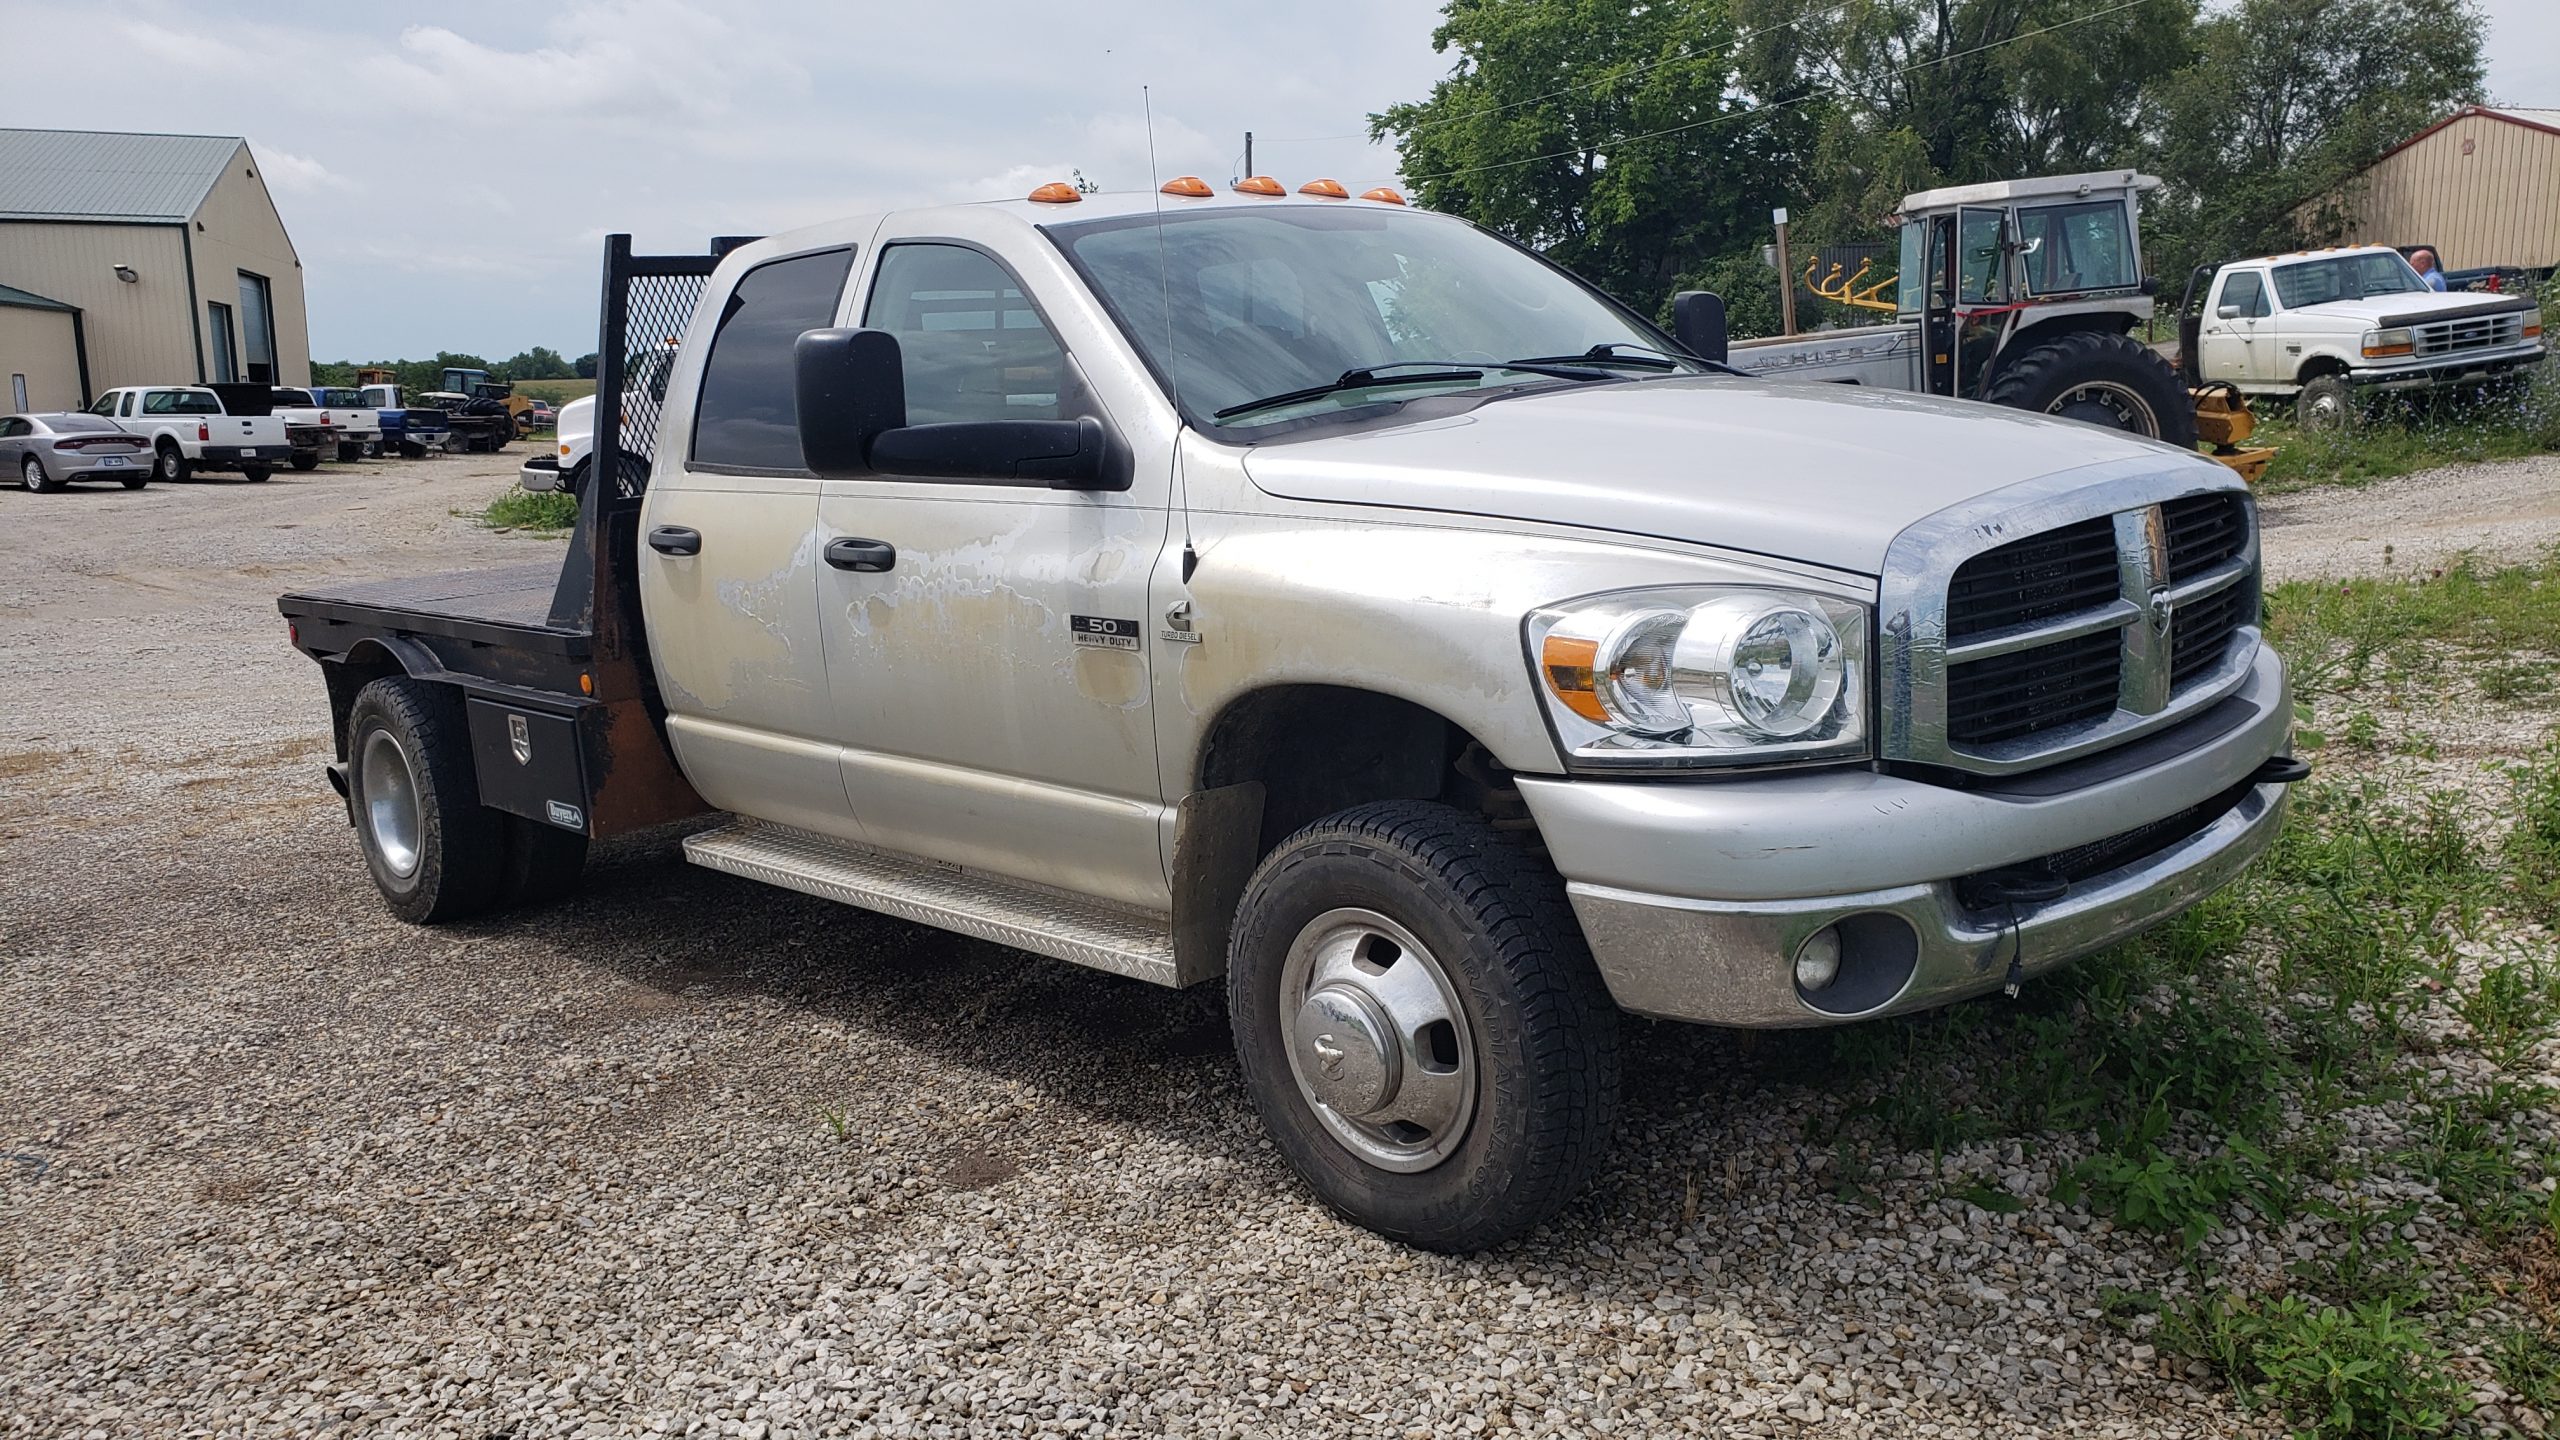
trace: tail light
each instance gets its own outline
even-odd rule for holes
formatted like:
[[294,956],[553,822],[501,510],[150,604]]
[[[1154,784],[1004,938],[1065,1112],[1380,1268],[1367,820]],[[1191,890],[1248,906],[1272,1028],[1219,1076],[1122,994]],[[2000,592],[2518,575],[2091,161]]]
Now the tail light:
[[142,443],[138,438],[125,435],[82,435],[55,439],[51,447],[57,451],[81,452],[96,448],[132,450],[140,448]]
[[197,437],[200,442],[205,442],[210,440],[209,422],[200,421],[198,427],[198,433]]
[[331,414],[326,411],[321,411],[319,418],[319,423],[324,429],[332,426],[333,422]]

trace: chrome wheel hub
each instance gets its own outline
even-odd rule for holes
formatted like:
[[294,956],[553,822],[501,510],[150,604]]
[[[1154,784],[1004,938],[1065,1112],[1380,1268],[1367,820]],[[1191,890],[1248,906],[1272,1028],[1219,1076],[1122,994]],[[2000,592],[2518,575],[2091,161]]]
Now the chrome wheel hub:
[[2150,405],[2140,394],[2128,387],[2111,382],[2099,381],[2085,383],[2066,392],[2049,407],[2049,414],[2104,425],[2138,434],[2156,436],[2160,433],[2159,422]]
[[367,836],[374,851],[394,875],[406,879],[419,869],[421,844],[420,806],[416,782],[408,758],[396,739],[388,731],[376,730],[368,736],[361,756],[359,777]]
[[1463,1139],[1475,1107],[1477,1080],[1472,1034],[1452,980],[1440,963],[1409,931],[1376,912],[1348,907],[1319,916],[1302,930],[1290,949],[1282,975],[1283,1037],[1299,1092],[1331,1135],[1366,1163],[1402,1173],[1426,1170],[1444,1161]]

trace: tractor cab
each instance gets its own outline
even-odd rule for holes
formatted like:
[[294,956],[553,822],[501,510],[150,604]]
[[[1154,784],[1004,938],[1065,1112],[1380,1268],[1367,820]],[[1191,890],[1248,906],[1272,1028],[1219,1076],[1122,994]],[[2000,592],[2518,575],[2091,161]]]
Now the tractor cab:
[[2097,330],[2123,335],[2152,314],[2154,284],[2144,276],[2139,247],[2138,196],[2159,186],[2158,178],[2129,171],[2114,171],[1940,188],[1906,196],[1901,208],[1896,312],[1903,321],[1920,325],[1924,339],[1924,389],[1943,395],[1977,395],[1999,356],[2066,330]]

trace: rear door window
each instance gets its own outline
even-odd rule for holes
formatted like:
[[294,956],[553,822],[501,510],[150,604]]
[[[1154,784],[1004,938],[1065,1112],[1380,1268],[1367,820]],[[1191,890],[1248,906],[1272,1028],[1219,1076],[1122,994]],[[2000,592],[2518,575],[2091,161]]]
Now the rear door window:
[[219,401],[210,393],[176,390],[149,392],[143,411],[148,414],[223,414]]
[[[726,301],[707,356],[694,417],[691,464],[701,469],[762,474],[807,475],[797,430],[794,352],[800,334],[832,325],[852,259],[851,249],[834,249],[768,262],[744,274]],[[656,401],[645,357],[639,357],[624,388],[627,428],[641,440],[654,431]],[[636,400],[648,413],[628,414]],[[653,382],[663,387],[663,372]]]

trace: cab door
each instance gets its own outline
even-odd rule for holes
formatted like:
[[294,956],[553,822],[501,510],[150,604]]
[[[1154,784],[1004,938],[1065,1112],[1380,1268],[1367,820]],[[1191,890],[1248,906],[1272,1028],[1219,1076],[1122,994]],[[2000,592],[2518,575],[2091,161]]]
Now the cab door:
[[2198,340],[2200,372],[2203,380],[2248,383],[2267,381],[2273,375],[2275,339],[2263,274],[2253,270],[2226,271],[2218,280],[2217,291],[2199,322]]
[[818,614],[818,478],[805,468],[798,441],[793,354],[800,333],[833,324],[852,260],[851,249],[838,247],[769,260],[746,270],[723,300],[690,407],[669,407],[654,442],[659,456],[642,514],[638,570],[655,675],[668,712],[668,737],[688,779],[712,806],[844,838],[857,835],[838,775]]
[[[827,675],[845,788],[867,838],[894,850],[1159,911],[1170,904],[1159,840],[1165,817],[1150,699],[1150,580],[1168,537],[1169,452],[1111,416],[1064,333],[1107,342],[1059,267],[1047,299],[994,252],[944,231],[901,238],[883,229],[858,323],[900,339],[908,424],[1095,416],[1135,455],[1131,488],[1113,493],[892,475],[826,481],[818,512]],[[1052,314],[1069,309],[1080,328],[1063,333]]]

